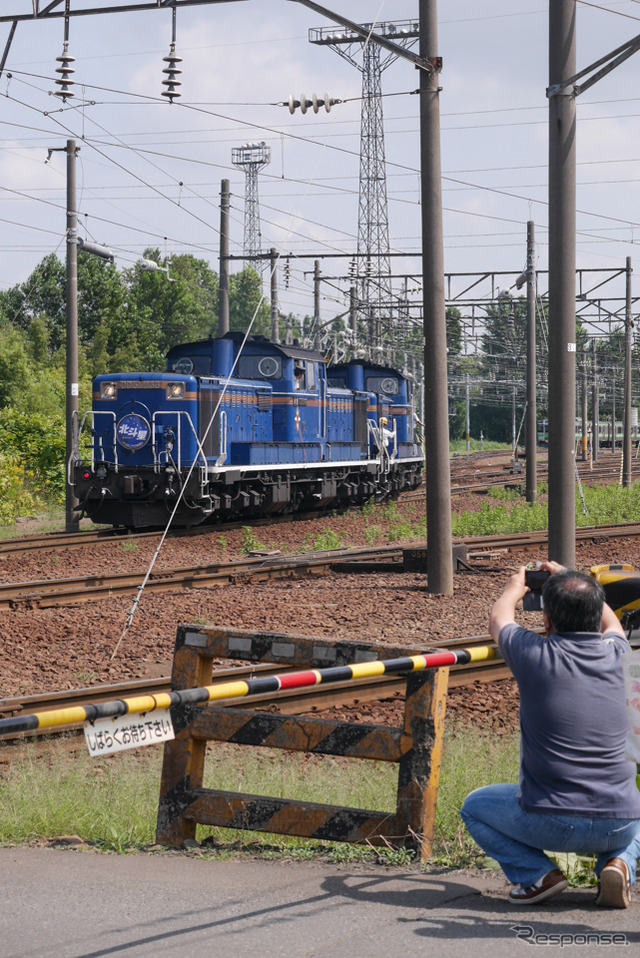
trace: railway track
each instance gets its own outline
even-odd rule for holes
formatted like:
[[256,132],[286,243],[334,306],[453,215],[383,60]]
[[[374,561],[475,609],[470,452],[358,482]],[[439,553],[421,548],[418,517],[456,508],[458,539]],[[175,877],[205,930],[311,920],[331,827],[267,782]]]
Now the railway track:
[[[275,699],[272,693],[252,696],[250,707],[275,707],[283,714],[297,714],[320,711],[361,703],[403,697],[407,677],[379,676],[370,678],[340,682],[280,692]],[[62,708],[108,702],[127,697],[158,694],[171,691],[170,677],[162,677],[154,679],[134,680],[116,684],[19,697],[0,699],[0,718],[22,715]],[[510,676],[510,671],[501,659],[495,659],[451,667],[449,689],[472,685],[475,681],[493,682]],[[215,669],[210,685],[262,676],[281,674],[288,669],[281,664],[258,664],[246,666]],[[429,644],[429,649],[471,648],[495,644],[488,635],[446,641],[437,641]],[[36,739],[53,734],[51,729],[43,729],[11,736],[0,735],[0,743],[23,739]],[[248,707],[246,697],[224,700],[224,707]],[[426,648],[407,647],[407,655],[424,652]],[[56,735],[78,728],[67,726],[56,729]]]
[[[124,528],[103,528],[78,531],[73,533],[61,532],[49,532],[8,539],[0,541],[0,557],[43,550],[76,548],[94,544],[111,544],[125,541],[129,542],[147,539],[159,539],[164,531],[159,529],[139,532],[130,532]],[[241,528],[249,524],[253,527],[276,525],[285,522],[303,522],[307,520],[321,518],[325,515],[332,514],[334,510],[318,510],[308,513],[302,513],[264,518],[246,518],[240,521],[224,523],[217,526],[205,524],[186,529],[176,529],[169,532],[169,538],[196,537],[206,535],[211,535],[214,530],[225,531]]]
[[[364,547],[355,549],[323,551],[293,556],[271,556],[242,559],[222,563],[184,567],[151,573],[144,588],[150,591],[173,591],[185,588],[209,588],[249,579],[256,582],[324,571],[336,563],[370,563],[383,561],[386,565],[393,564],[401,569],[402,549],[398,547]],[[145,578],[145,572],[107,574],[6,584],[0,585],[0,609],[31,608],[48,608],[135,594]]]
[[[77,548],[95,544],[107,544],[159,538],[163,532],[157,529],[132,533],[125,529],[100,528],[80,531],[74,533],[52,532],[23,536],[0,541],[0,558],[42,550]],[[522,484],[525,479],[523,461],[516,462],[510,461],[500,466],[493,464],[482,467],[483,460],[489,458],[495,460],[496,452],[470,454],[451,460],[451,494],[479,491],[498,486]],[[333,509],[326,512],[321,511],[263,518],[247,518],[215,527],[211,525],[202,525],[188,529],[175,530],[169,533],[170,537],[178,538],[211,534],[213,529],[230,530],[241,528],[249,524],[253,527],[272,526],[284,522],[300,522],[320,518],[324,515],[333,514]],[[619,478],[621,456],[606,454],[606,462],[602,458],[591,468],[588,463],[576,460],[581,481],[588,482]],[[415,492],[401,494],[400,502],[422,501],[425,496],[424,484]],[[640,478],[640,460],[632,460],[632,477]],[[546,466],[537,469],[538,482],[547,480]]]
[[[403,545],[322,551],[292,556],[263,556],[207,565],[183,567],[151,573],[144,588],[149,591],[178,591],[185,588],[210,588],[249,580],[253,583],[278,578],[288,578],[315,573],[322,574],[333,568],[339,571],[402,572]],[[145,577],[144,571],[4,584],[0,585],[0,609],[41,608],[75,605],[87,602],[136,594]],[[488,552],[500,550],[521,551],[546,545],[548,538],[546,531],[466,538],[465,543],[472,554],[480,550]],[[576,541],[605,541],[611,538],[640,536],[640,522],[577,528]]]
[[[460,468],[452,471],[451,484],[452,494],[484,490],[491,487],[524,484],[526,477],[525,473],[526,465],[523,459],[503,465],[485,469],[477,469]],[[606,454],[593,464],[576,459],[576,463],[580,480],[586,484],[608,480],[619,480],[621,475],[621,455]],[[537,482],[548,481],[547,463],[539,462],[536,472]],[[631,465],[631,478],[640,479],[640,460],[633,459]],[[417,498],[413,493],[407,498]]]
[[[80,548],[88,545],[117,543],[149,539],[159,539],[163,531],[158,529],[138,532],[130,532],[124,528],[97,528],[72,533],[62,532],[48,532],[16,537],[0,541],[0,560],[4,557],[43,550]],[[303,522],[333,514],[334,510],[315,510],[308,513],[301,513],[263,518],[247,518],[214,526],[210,524],[204,524],[189,529],[171,530],[168,536],[178,538],[211,534],[214,529],[225,531],[241,528],[249,524],[253,527],[270,526],[285,522]],[[481,462],[483,458],[495,458],[496,453],[474,453],[464,457],[465,461],[464,467],[456,466],[457,459],[452,460],[452,481],[459,468],[466,470],[462,475],[475,476],[478,472],[469,472],[469,462]],[[401,494],[400,501],[408,501],[424,498],[424,485],[417,494]],[[496,468],[492,467],[492,476]]]

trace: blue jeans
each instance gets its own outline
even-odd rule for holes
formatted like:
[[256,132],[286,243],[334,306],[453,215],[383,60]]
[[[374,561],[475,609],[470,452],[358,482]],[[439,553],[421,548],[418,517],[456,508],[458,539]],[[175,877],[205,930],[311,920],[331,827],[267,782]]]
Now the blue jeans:
[[518,786],[511,784],[497,784],[478,789],[470,793],[463,804],[460,814],[471,836],[482,849],[499,863],[510,882],[528,887],[557,865],[542,851],[598,854],[595,872],[597,876],[609,858],[617,857],[626,861],[632,885],[635,881],[636,863],[640,853],[640,820],[603,818],[561,814],[533,813],[523,811],[518,802]]

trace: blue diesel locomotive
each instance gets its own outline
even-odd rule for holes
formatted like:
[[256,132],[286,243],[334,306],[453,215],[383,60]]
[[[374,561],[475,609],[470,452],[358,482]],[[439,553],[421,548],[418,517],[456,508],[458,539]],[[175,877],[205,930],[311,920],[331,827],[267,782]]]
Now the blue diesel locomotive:
[[[82,513],[96,522],[135,528],[164,525],[175,510],[174,525],[191,526],[204,522],[287,513],[315,508],[342,507],[388,496],[420,485],[424,458],[416,440],[412,381],[392,368],[358,360],[329,367],[323,354],[295,345],[276,344],[263,337],[231,332],[225,336],[176,346],[167,353],[167,372],[100,375],[94,380],[92,409],[82,420],[69,470]],[[90,456],[79,453],[86,430],[91,430]]]

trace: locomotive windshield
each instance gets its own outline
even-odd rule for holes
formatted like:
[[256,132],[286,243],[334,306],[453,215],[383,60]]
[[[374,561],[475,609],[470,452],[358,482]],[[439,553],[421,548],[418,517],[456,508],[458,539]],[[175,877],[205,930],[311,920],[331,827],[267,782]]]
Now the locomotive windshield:
[[273,356],[255,356],[247,355],[241,357],[238,363],[237,372],[240,379],[278,379],[282,378],[282,361],[281,357]]
[[183,374],[193,374],[199,376],[207,376],[211,374],[211,357],[204,355],[197,355],[193,356],[184,356],[180,357],[171,364],[171,370]]
[[397,395],[400,391],[399,381],[395,377],[387,376],[368,376],[366,380],[366,389],[371,392],[378,393],[383,393],[387,395]]

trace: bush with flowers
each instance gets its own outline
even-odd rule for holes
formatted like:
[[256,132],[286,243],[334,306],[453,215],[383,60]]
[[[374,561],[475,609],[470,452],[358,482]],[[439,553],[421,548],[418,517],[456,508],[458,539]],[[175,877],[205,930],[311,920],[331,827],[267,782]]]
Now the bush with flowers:
[[35,514],[45,508],[45,502],[39,495],[31,490],[29,486],[29,478],[25,473],[24,465],[15,457],[0,453],[0,523],[7,523],[12,521],[16,518]]
[[64,498],[65,427],[62,418],[21,412],[11,408],[4,408],[0,416],[0,520],[7,521],[42,510],[48,504],[60,503]]

